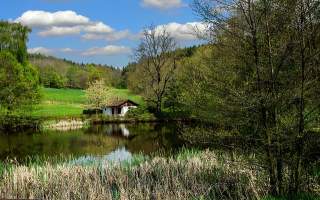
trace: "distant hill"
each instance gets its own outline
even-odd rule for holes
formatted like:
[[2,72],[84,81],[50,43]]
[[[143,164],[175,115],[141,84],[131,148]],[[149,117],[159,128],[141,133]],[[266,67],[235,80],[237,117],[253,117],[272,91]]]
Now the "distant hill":
[[39,69],[40,75],[40,80],[42,84],[46,87],[55,88],[72,88],[85,89],[89,82],[99,78],[103,78],[107,85],[114,87],[120,87],[121,83],[121,70],[114,67],[105,65],[76,63],[75,62],[64,59],[57,58],[52,56],[47,56],[40,54],[29,54],[29,59],[30,63]]

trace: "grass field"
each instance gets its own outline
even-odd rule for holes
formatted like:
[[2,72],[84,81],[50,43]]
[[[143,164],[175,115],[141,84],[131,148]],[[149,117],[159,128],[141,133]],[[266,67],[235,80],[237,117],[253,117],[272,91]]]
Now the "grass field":
[[[42,117],[76,117],[81,115],[85,107],[86,99],[85,95],[85,91],[81,90],[73,89],[62,89],[42,88],[42,102],[36,106],[33,112],[33,116]],[[111,91],[114,95],[125,99],[129,99],[139,104],[143,104],[142,97],[132,94],[129,90],[125,89],[112,89]]]

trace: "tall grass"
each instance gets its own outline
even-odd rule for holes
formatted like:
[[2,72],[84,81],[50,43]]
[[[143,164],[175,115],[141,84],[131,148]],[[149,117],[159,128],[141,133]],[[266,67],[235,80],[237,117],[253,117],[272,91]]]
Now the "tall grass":
[[268,188],[266,177],[262,169],[247,167],[244,160],[240,158],[231,160],[228,156],[224,157],[223,161],[218,158],[215,153],[210,151],[198,152],[193,152],[185,152],[180,155],[168,158],[156,157],[148,159],[139,158],[134,160],[133,164],[111,164],[106,162],[101,165],[71,165],[67,163],[59,164],[54,164],[46,163],[43,165],[21,166],[14,166],[9,170],[3,173],[0,185],[0,198],[23,198],[46,199],[161,199],[260,199],[260,197],[265,196]]

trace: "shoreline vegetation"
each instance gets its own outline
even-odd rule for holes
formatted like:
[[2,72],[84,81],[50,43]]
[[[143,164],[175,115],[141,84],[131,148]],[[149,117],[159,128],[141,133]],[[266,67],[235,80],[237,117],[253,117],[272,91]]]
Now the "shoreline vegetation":
[[184,118],[177,118],[173,119],[165,118],[138,118],[140,117],[134,118],[120,118],[99,116],[95,116],[93,117],[71,118],[59,118],[47,120],[42,122],[40,126],[42,127],[37,130],[59,130],[64,131],[80,129],[87,127],[91,125],[110,124],[122,124],[143,123],[154,123],[175,122],[193,122],[197,120],[189,118],[182,119]]
[[[51,162],[45,159],[37,159],[36,163],[31,162],[25,165],[14,164],[8,165],[2,164],[1,173],[2,180],[0,184],[0,197],[9,198],[58,199],[173,199],[276,199],[267,196],[269,189],[267,171],[263,166],[254,163],[253,159],[234,154],[230,154],[208,150],[186,150],[186,149],[173,156],[169,157],[159,156],[150,157],[139,155],[134,155],[130,161],[122,162],[110,162],[101,160],[97,162],[78,164],[72,161],[58,162]],[[319,182],[315,179],[310,178],[308,186],[313,192],[308,195],[295,198],[317,199],[316,195],[319,194]]]
[[[5,130],[5,123],[8,122],[8,128],[10,124],[11,132],[14,128],[18,131],[30,128],[37,131],[46,130],[72,130],[82,128],[92,124],[121,123],[150,123],[176,121],[181,121],[185,122],[194,121],[196,120],[191,118],[173,117],[169,116],[163,117],[156,117],[149,113],[141,113],[136,115],[123,117],[115,117],[103,116],[102,114],[96,115],[84,115],[83,111],[85,108],[86,99],[84,90],[76,89],[63,89],[43,88],[41,89],[43,96],[42,100],[39,105],[35,106],[31,112],[31,115],[26,113],[22,115],[5,116],[1,117],[0,116],[2,124]],[[143,107],[145,103],[141,96],[135,95],[126,89],[111,89],[112,93],[120,97],[132,100],[138,103]]]
[[266,176],[258,169],[243,168],[241,157],[232,162],[230,157],[218,158],[215,153],[208,151],[199,152],[187,151],[181,153],[174,157],[168,158],[161,157],[147,158],[135,157],[130,162],[119,164],[112,164],[105,162],[89,165],[74,165],[69,163],[53,164],[46,162],[32,166],[24,166],[22,165],[12,166],[7,170],[3,170],[2,177],[2,181],[0,185],[0,196],[7,198],[65,199],[208,199],[212,198],[225,199],[258,199],[266,195],[267,186],[260,181]]

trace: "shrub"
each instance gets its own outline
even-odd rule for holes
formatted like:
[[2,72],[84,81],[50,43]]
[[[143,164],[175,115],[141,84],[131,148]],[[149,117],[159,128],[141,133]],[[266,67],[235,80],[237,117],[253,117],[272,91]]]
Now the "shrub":
[[134,109],[131,109],[127,112],[126,117],[128,118],[132,118],[147,119],[151,119],[155,118],[153,114],[149,112],[147,108],[144,106],[140,106]]

